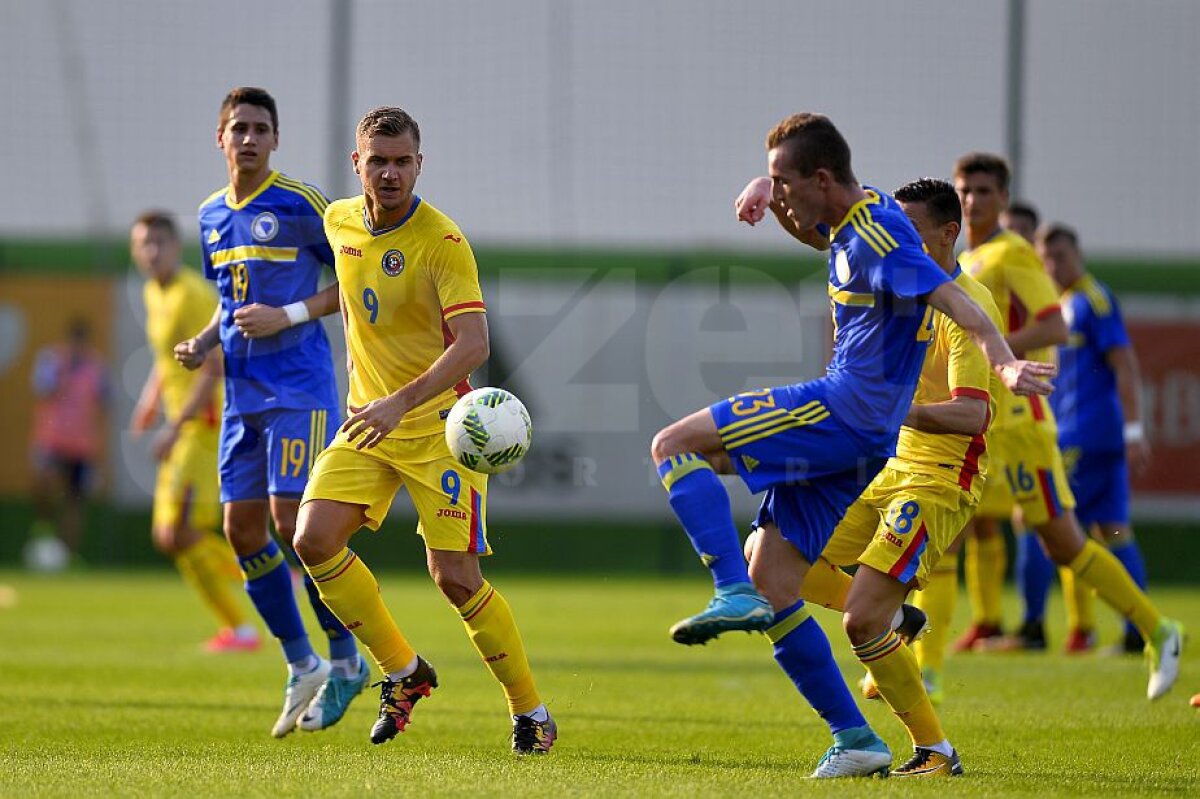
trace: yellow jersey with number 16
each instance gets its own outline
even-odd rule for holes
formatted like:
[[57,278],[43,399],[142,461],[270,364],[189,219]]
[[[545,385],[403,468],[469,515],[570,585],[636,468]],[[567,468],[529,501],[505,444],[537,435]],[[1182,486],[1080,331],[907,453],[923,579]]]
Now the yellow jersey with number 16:
[[[410,210],[398,224],[378,231],[369,225],[363,195],[330,203],[324,214],[325,231],[334,254],[345,324],[349,363],[349,404],[358,407],[393,393],[424,373],[454,340],[446,321],[460,314],[485,312],[475,259],[466,238],[452,220],[416,195]],[[444,431],[444,420],[456,398],[471,389],[465,377],[458,385],[410,411],[388,438],[409,439]]]

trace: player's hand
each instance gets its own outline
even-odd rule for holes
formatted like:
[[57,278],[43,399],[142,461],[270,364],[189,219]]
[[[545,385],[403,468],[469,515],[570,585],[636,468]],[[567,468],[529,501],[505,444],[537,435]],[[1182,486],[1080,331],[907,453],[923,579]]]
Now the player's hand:
[[233,314],[234,323],[245,338],[252,339],[268,337],[277,333],[291,326],[286,312],[280,307],[275,307],[257,303],[253,303],[236,309]]
[[753,226],[764,219],[772,200],[773,186],[771,179],[767,177],[759,177],[750,181],[735,201],[735,208],[736,218]]
[[180,433],[180,427],[176,424],[170,424],[164,428],[155,436],[151,447],[153,456],[157,462],[163,462],[168,458],[178,440]]
[[1003,383],[1015,394],[1021,396],[1026,396],[1034,394],[1047,395],[1053,391],[1053,385],[1047,381],[1057,374],[1057,367],[1053,364],[1035,361],[1015,360],[998,366],[997,371]]
[[1141,475],[1148,467],[1152,457],[1152,451],[1148,440],[1143,439],[1138,441],[1130,441],[1125,444],[1127,461],[1131,475]]
[[157,404],[139,404],[134,408],[130,422],[130,431],[135,441],[140,439],[143,434],[154,425],[158,417],[158,408]]
[[340,429],[347,434],[347,440],[352,442],[361,437],[360,441],[356,444],[356,449],[373,448],[385,439],[388,434],[395,428],[410,409],[397,393],[380,399],[375,400],[362,407],[348,406],[350,414]]
[[188,370],[194,370],[200,367],[206,359],[207,351],[200,343],[199,338],[191,338],[176,345],[173,352],[176,360]]

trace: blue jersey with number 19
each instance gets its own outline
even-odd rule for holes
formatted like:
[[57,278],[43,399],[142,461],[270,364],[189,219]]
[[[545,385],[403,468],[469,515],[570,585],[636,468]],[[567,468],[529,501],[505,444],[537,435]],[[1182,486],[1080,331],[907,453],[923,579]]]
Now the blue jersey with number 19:
[[225,361],[225,414],[251,414],[273,409],[337,408],[338,402],[329,341],[319,320],[311,320],[265,338],[246,339],[234,323],[234,311],[253,302],[278,307],[306,299],[317,292],[322,265],[333,267],[334,257],[324,234],[322,218],[328,202],[318,189],[273,171],[261,187],[250,196],[235,204],[227,187],[208,197],[200,207],[199,220],[205,277],[216,281],[221,302],[220,335]]
[[828,407],[859,438],[865,453],[885,457],[893,455],[898,432],[912,401],[932,331],[932,309],[926,303],[927,294],[952,279],[929,258],[916,231],[892,196],[866,186],[867,197],[853,205],[841,223],[831,231],[828,292],[831,302],[834,325],[834,351],[825,378]]

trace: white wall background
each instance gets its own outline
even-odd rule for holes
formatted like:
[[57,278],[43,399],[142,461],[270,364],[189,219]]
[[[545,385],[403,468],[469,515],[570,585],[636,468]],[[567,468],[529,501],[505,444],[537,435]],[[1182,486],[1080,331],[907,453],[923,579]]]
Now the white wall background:
[[[476,242],[682,246],[787,247],[784,237],[733,225],[730,202],[746,179],[764,169],[763,136],[771,124],[796,109],[830,113],[852,143],[859,178],[888,190],[917,175],[948,175],[954,157],[965,150],[1003,147],[1006,0],[970,0],[733,3],[705,0],[391,2],[352,0],[352,62],[342,140],[330,143],[329,4],[320,0],[165,2],[161,0],[0,0],[0,176],[0,235],[116,232],[147,205],[165,206],[185,217],[226,178],[213,141],[217,106],[231,85],[267,86],[280,102],[282,143],[275,166],[336,193],[352,189],[348,164],[330,159],[332,146],[349,151],[356,117],[375,104],[399,104],[421,122],[427,163],[419,191],[458,220]],[[1200,3],[1192,0],[1029,0],[1025,192],[1048,216],[1076,223],[1091,251],[1200,254],[1200,145]]]

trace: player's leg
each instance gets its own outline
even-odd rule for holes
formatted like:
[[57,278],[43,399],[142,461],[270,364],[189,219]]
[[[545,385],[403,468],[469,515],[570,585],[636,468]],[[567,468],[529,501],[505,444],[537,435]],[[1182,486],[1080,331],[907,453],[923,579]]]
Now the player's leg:
[[[300,506],[294,543],[295,551],[313,581],[322,602],[368,651],[382,672],[380,712],[371,732],[372,743],[383,743],[406,729],[414,704],[437,686],[436,673],[425,660],[419,657],[400,630],[383,601],[377,580],[367,566],[348,546],[350,538],[362,525],[377,531],[402,481],[389,457],[397,443],[388,439],[370,451],[359,451],[341,437],[317,457]],[[300,722],[301,729],[318,730],[337,721],[357,692],[332,695],[329,687],[337,683],[332,679],[308,708]],[[365,684],[367,671],[356,681]]]
[[964,536],[960,534],[930,571],[928,580],[923,588],[915,593],[912,603],[926,614],[929,628],[922,637],[915,641],[914,649],[929,696],[935,706],[945,700],[943,675],[946,651],[949,644],[949,632],[953,620],[958,593],[958,559]]
[[1043,651],[1046,647],[1045,624],[1045,610],[1050,588],[1056,570],[1043,548],[1037,535],[1025,525],[1021,508],[1016,506],[1011,517],[1016,549],[1014,572],[1018,590],[1023,602],[1023,618],[1021,626],[1011,641],[1018,648],[1028,651]]
[[863,717],[834,660],[828,639],[799,596],[809,564],[794,545],[785,539],[774,522],[766,521],[761,526],[752,555],[750,574],[775,611],[775,623],[766,633],[773,646],[774,658],[809,704],[828,725],[835,741],[820,762],[813,777],[857,776],[886,772],[891,762],[891,752]]
[[[1106,522],[1098,524],[1098,530],[1101,538],[1112,554],[1120,561],[1136,584],[1144,593],[1148,587],[1148,575],[1142,554],[1131,525],[1127,522]],[[1145,643],[1138,629],[1126,618],[1122,640],[1116,646],[1116,650],[1125,654],[1136,654],[1143,651]]]
[[705,409],[692,414],[660,431],[653,439],[651,453],[671,506],[701,561],[711,571],[716,595],[705,612],[672,627],[672,636],[680,643],[703,643],[691,632],[698,627],[707,638],[731,629],[761,630],[770,624],[770,612],[764,600],[753,589],[741,551],[727,491],[716,475],[718,471],[732,473],[711,410]]
[[[1131,525],[1129,512],[1130,480],[1127,461],[1123,451],[1107,455],[1084,455],[1076,460],[1076,467],[1071,476],[1074,491],[1076,475],[1083,482],[1090,484],[1087,502],[1078,494],[1081,522],[1085,518],[1096,523],[1094,529],[1098,532],[1100,539],[1123,565],[1139,588],[1145,591],[1148,585],[1145,563]],[[1134,625],[1126,620],[1123,640],[1117,648],[1128,653],[1140,653],[1144,647],[1144,641]]]
[[966,529],[963,550],[965,582],[971,609],[972,622],[970,628],[953,644],[956,652],[971,652],[981,641],[1002,636],[1002,608],[1003,580],[1007,563],[1007,550],[999,519],[1008,517],[1007,511],[1003,517],[977,515]]

